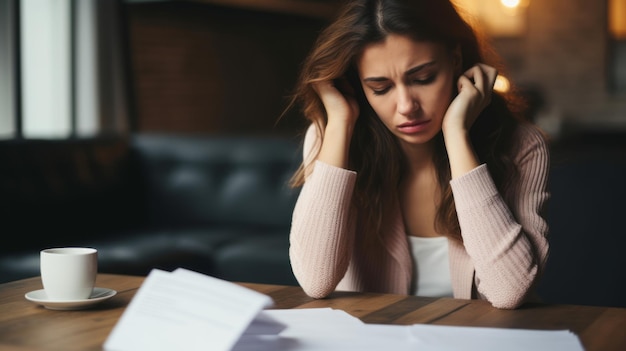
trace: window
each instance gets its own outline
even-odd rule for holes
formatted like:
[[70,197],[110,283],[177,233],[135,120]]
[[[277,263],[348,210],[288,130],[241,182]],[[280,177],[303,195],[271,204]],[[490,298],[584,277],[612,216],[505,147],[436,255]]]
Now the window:
[[49,139],[75,137],[91,137],[125,132],[128,128],[128,107],[123,41],[120,17],[121,2],[115,1],[81,0],[0,0],[0,76],[10,78],[0,80],[0,139],[21,138]]
[[0,0],[0,78],[0,108],[0,138],[12,137],[15,133],[15,122],[14,117],[16,109],[15,103],[17,99],[15,95],[16,92],[15,87],[16,80],[15,73],[13,69],[16,64],[15,57],[15,51],[11,49],[16,47],[14,32],[15,23],[12,16],[14,12],[15,1],[5,0]]

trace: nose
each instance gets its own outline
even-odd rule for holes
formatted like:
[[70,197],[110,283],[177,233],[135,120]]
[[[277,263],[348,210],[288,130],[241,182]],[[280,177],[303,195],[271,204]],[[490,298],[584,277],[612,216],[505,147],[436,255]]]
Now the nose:
[[408,89],[403,87],[397,90],[398,95],[397,96],[397,109],[399,114],[405,115],[409,115],[419,109],[419,104],[417,100],[413,97]]

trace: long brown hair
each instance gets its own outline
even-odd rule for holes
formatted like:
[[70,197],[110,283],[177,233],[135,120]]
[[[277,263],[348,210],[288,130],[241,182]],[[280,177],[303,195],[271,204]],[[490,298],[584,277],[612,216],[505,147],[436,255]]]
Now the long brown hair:
[[[338,17],[320,35],[303,65],[290,106],[299,104],[305,117],[313,124],[322,139],[327,121],[324,106],[312,86],[314,82],[341,79],[346,79],[356,94],[360,109],[350,146],[349,158],[350,168],[357,171],[357,181],[354,196],[354,202],[370,238],[377,238],[386,222],[382,214],[397,201],[397,191],[406,167],[397,139],[383,124],[368,103],[361,86],[355,63],[367,44],[383,41],[390,34],[406,35],[418,41],[428,41],[444,44],[449,50],[460,49],[462,60],[461,73],[480,62],[485,62],[502,70],[493,52],[449,0],[355,0],[346,2]],[[513,95],[502,95],[494,93],[491,104],[483,111],[470,131],[472,142],[481,161],[487,163],[496,184],[501,191],[505,191],[514,178],[516,171],[508,155],[510,137],[517,123],[517,101]],[[461,239],[459,226],[450,184],[450,168],[441,132],[436,137],[434,159],[441,196],[436,216],[435,225],[438,231],[452,238]],[[305,161],[291,179],[293,187],[304,184],[305,166]],[[319,147],[315,147],[313,152],[319,152]]]

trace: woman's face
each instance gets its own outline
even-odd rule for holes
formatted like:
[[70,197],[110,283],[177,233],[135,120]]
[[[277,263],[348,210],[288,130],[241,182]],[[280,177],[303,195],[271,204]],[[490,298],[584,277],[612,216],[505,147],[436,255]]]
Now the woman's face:
[[367,45],[358,61],[359,76],[367,99],[373,109],[387,128],[403,142],[412,145],[424,144],[431,140],[441,129],[443,118],[451,100],[455,78],[455,69],[451,53],[441,44],[413,40],[405,36],[390,35],[383,42]]

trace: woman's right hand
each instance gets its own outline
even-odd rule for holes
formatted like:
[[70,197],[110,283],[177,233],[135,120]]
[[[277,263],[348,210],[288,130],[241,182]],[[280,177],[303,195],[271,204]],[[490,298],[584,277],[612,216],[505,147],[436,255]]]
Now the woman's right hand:
[[339,123],[350,128],[355,124],[359,114],[359,107],[352,90],[349,84],[343,79],[332,81],[323,81],[315,83],[313,87],[320,98],[326,111],[328,120],[327,124],[332,124]]
[[338,87],[330,81],[326,81],[315,83],[313,87],[321,99],[327,114],[327,121],[321,146],[317,159],[318,160],[333,166],[343,168],[348,168],[349,148],[353,130],[359,114],[359,106],[347,82],[340,80],[335,80],[335,84],[342,85]]

